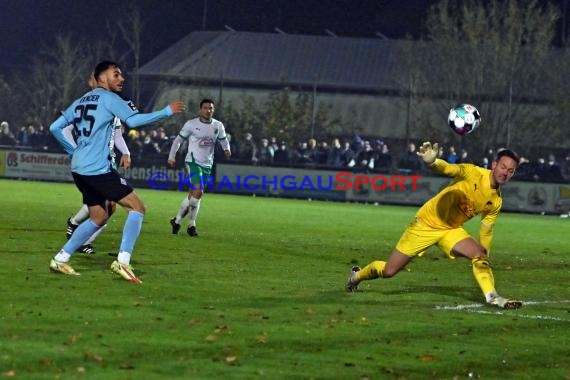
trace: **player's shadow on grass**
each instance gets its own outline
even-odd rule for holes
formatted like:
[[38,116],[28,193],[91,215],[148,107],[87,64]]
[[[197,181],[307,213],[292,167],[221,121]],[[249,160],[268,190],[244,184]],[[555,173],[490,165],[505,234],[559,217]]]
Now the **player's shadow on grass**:
[[383,287],[380,280],[368,287],[364,288],[355,293],[347,293],[343,287],[332,289],[317,290],[313,293],[300,295],[292,293],[287,295],[277,293],[275,297],[236,298],[233,304],[236,306],[247,307],[263,305],[264,308],[281,307],[285,301],[295,305],[321,305],[338,304],[340,297],[346,296],[360,304],[376,305],[381,304],[386,306],[390,304],[399,305],[412,302],[416,299],[419,304],[427,304],[431,305],[445,303],[480,303],[485,299],[475,286],[416,285],[397,287]]
[[476,302],[480,302],[483,296],[475,286],[455,286],[433,285],[413,285],[403,287],[400,289],[393,289],[385,293],[392,294],[423,294],[427,293],[440,296],[447,296]]
[[449,299],[459,300],[457,302],[481,302],[484,298],[476,286],[466,286],[434,285],[429,284],[396,286],[392,285],[388,286],[382,286],[382,280],[377,281],[373,281],[368,284],[365,282],[360,283],[359,290],[355,293],[348,293],[342,288],[322,291],[315,295],[315,300],[310,302],[323,303],[338,302],[339,293],[343,293],[351,297],[359,298],[364,302],[373,304],[379,302],[395,302],[399,303],[404,302],[410,302],[402,296],[411,296],[411,298],[417,298],[419,302],[423,303],[427,300],[434,300],[441,299],[441,302],[449,302]]

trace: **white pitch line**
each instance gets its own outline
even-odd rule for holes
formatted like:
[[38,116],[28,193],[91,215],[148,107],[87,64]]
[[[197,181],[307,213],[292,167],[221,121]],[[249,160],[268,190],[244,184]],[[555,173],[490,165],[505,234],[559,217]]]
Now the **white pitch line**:
[[435,306],[435,309],[438,310],[464,310],[476,308],[479,308],[483,306],[483,304],[469,304],[465,305],[445,306]]
[[547,300],[543,301],[523,301],[523,305],[530,305],[549,304],[557,304],[570,303],[570,300],[566,300],[550,301]]
[[[440,305],[435,306],[435,310],[465,310],[469,309],[480,308],[484,306],[484,304],[470,304],[450,306]],[[523,306],[531,305],[552,304],[557,304],[570,303],[570,300],[548,301],[523,301]]]
[[470,313],[486,314],[495,315],[503,315],[513,317],[529,319],[540,320],[550,320],[570,322],[570,319],[566,319],[558,317],[554,317],[537,315],[533,315],[514,313],[507,313],[499,311],[491,312],[492,311],[464,309]]
[[[482,304],[467,304],[463,305],[448,306],[442,305],[435,306],[435,310],[452,311],[454,310],[459,311],[464,311],[472,313],[486,314],[491,315],[504,315],[514,317],[530,319],[541,320],[550,320],[570,322],[570,319],[566,319],[564,318],[547,316],[522,314],[514,312],[509,312],[507,313],[500,311],[474,310],[485,306]],[[552,304],[559,304],[570,303],[570,300],[561,300],[557,301],[524,301],[523,306],[531,305]]]

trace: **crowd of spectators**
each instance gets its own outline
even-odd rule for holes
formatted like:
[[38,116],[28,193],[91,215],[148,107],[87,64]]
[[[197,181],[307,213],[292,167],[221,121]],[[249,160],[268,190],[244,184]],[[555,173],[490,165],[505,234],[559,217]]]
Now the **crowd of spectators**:
[[[343,169],[360,172],[403,174],[423,174],[428,172],[417,154],[417,146],[413,141],[406,144],[395,142],[394,145],[401,146],[405,145],[405,149],[398,149],[394,154],[387,142],[381,139],[364,139],[357,135],[348,139],[333,138],[330,143],[310,138],[306,141],[297,142],[292,148],[287,141],[278,141],[275,137],[261,138],[258,145],[251,133],[247,133],[241,143],[232,144],[232,161],[250,165],[307,167],[325,169]],[[551,153],[545,158],[530,160],[526,157],[521,157],[521,164],[515,176],[520,180],[548,182],[570,182],[570,152],[560,160]],[[471,163],[489,169],[496,154],[495,150],[491,148],[478,155],[472,155],[465,149],[449,145],[439,147],[439,157],[451,163]],[[221,161],[225,160],[221,151],[216,160]]]
[[[405,174],[424,174],[426,170],[416,153],[418,148],[414,142],[404,143],[392,140],[392,145],[397,146],[396,152],[392,151],[387,141],[376,138],[367,139],[358,135],[347,138],[332,138],[330,142],[313,138],[293,143],[272,137],[256,139],[251,133],[246,133],[239,139],[235,139],[228,133],[232,155],[231,161],[227,161],[221,150],[217,150],[216,162],[228,162],[252,165],[300,167],[326,169],[340,169],[358,172]],[[166,160],[172,141],[177,134],[168,134],[163,127],[153,129],[138,129],[125,132],[124,136],[134,162],[141,159]],[[515,179],[548,182],[570,182],[570,152],[560,160],[551,153],[533,160],[523,157]],[[60,152],[61,148],[45,127],[30,125],[13,132],[8,122],[2,121],[0,127],[0,146],[55,152]],[[451,163],[472,163],[489,169],[496,152],[492,149],[488,149],[482,154],[470,155],[467,150],[448,145],[439,147],[439,157]],[[186,150],[182,147],[178,151],[181,159],[184,155]]]
[[0,124],[0,146],[15,147],[20,147],[25,149],[29,149],[49,151],[57,150],[60,146],[51,135],[49,131],[41,125],[37,127],[33,125],[23,126],[18,131],[12,131],[8,122],[3,120]]
[[251,133],[246,133],[242,141],[232,145],[232,161],[254,165],[271,166],[287,166],[321,168],[348,168],[355,171],[380,171],[391,172],[393,164],[392,155],[387,144],[382,140],[377,140],[373,142],[356,137],[352,141],[333,138],[330,143],[326,141],[318,141],[314,138],[310,138],[306,141],[300,141],[292,145],[287,141],[278,141],[276,137],[261,138],[258,144]]

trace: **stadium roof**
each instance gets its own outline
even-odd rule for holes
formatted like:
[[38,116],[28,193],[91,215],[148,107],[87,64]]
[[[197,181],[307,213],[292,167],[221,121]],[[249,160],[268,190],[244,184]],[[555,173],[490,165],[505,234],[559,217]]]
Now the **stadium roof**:
[[[311,88],[316,85],[319,91],[329,91],[349,93],[398,94],[407,93],[409,86],[405,71],[401,53],[410,50],[414,52],[414,56],[429,64],[425,66],[426,73],[434,76],[428,89],[433,95],[446,94],[450,85],[447,71],[429,69],[440,66],[437,62],[443,59],[431,44],[405,40],[391,40],[380,38],[353,38],[330,35],[324,36],[226,31],[200,31],[191,33],[158,55],[139,69],[139,75],[149,79],[216,85],[222,83],[227,86],[265,88],[277,88],[285,86]],[[516,80],[512,82],[514,96],[521,98],[552,98],[551,81],[544,76],[537,87],[536,80]],[[480,88],[480,95],[487,93],[501,99],[505,98],[504,81],[491,81]],[[558,48],[549,52],[551,58],[546,61],[562,62],[565,56]],[[485,70],[496,70],[492,65]],[[530,51],[521,54],[534,54]],[[527,61],[521,58],[523,64]],[[406,83],[399,84],[399,80]]]
[[139,75],[164,79],[218,81],[222,79],[227,84],[234,83],[242,85],[269,86],[284,84],[295,86],[311,87],[317,83],[320,90],[324,88],[345,89],[351,91],[360,91],[397,90],[401,89],[389,73],[394,63],[394,49],[398,41],[381,39],[353,38],[330,36],[316,36],[275,33],[262,33],[223,31],[219,32],[192,32],[140,68]]

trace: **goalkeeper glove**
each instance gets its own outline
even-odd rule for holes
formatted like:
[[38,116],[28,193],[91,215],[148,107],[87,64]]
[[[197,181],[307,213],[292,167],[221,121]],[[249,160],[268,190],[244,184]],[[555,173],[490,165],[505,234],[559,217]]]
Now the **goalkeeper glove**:
[[439,148],[438,143],[434,143],[433,145],[429,142],[424,142],[420,147],[418,152],[417,153],[427,165],[432,165],[435,161],[437,157]]

